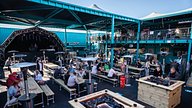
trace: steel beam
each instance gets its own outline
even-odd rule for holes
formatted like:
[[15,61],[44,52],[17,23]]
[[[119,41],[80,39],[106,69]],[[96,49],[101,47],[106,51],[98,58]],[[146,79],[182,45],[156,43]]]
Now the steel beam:
[[74,11],[68,10],[77,21],[81,24],[82,24],[82,26],[83,26],[86,31],[87,29],[85,25],[84,26],[83,23],[80,18]]
[[43,10],[49,10],[58,9],[55,7],[42,7],[42,5],[40,6],[32,6],[22,7],[24,6],[17,8],[19,9],[15,9],[9,10],[11,9],[7,10],[8,9],[4,10],[1,10],[2,13],[10,13],[17,12],[30,11]]
[[72,29],[80,27],[83,25],[87,25],[99,22],[107,19],[105,18],[98,18],[84,23],[82,24],[76,24],[68,26],[67,28]]
[[65,9],[57,9],[55,10],[45,17],[45,19],[34,25],[37,26],[41,24],[49,19],[53,17]]
[[[6,13],[5,15],[13,17],[17,17],[26,19],[37,20],[43,20],[46,18],[42,17],[28,14],[23,15],[25,14],[20,14],[10,13]],[[45,21],[50,22],[54,22],[62,24],[70,24],[68,25],[73,24],[81,24],[79,22],[66,20],[60,19],[50,18],[52,19],[48,19]]]
[[[112,16],[112,20],[111,29],[111,44],[114,44],[114,30],[115,18],[116,17]],[[111,54],[110,63],[111,69],[113,67],[113,63],[114,55],[114,49],[112,45],[111,50]]]
[[21,25],[19,24],[26,25],[32,25],[28,23],[30,22],[26,21],[24,21],[14,17],[12,17],[0,15],[0,18],[2,18],[6,20],[1,20],[0,22],[4,23],[15,24],[13,23],[18,24]]

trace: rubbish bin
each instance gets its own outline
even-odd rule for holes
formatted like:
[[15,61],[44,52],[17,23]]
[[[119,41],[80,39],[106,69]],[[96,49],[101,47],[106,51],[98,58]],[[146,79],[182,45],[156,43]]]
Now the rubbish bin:
[[123,88],[125,87],[125,83],[126,79],[125,76],[120,76],[120,87]]

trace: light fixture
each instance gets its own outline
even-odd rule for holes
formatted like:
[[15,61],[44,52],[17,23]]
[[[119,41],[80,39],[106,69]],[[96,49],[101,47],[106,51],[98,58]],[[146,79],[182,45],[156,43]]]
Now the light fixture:
[[36,23],[35,21],[36,24],[40,22],[40,21],[39,19]]
[[189,21],[181,21],[177,23],[180,24],[192,23],[192,20],[187,20]]

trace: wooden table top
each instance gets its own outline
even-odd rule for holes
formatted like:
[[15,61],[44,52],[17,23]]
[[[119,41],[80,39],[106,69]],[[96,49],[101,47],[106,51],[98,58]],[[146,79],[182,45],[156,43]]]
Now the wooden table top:
[[7,91],[7,87],[2,85],[0,85],[0,93],[2,93],[6,91]]
[[[40,87],[32,77],[29,77],[28,80],[29,93],[33,93],[38,94],[43,93],[43,91]],[[24,94],[24,90],[23,92],[20,93],[23,94]]]
[[78,82],[76,83],[81,84],[85,82],[85,81],[86,80],[80,77],[77,77]]
[[59,65],[49,62],[50,63],[45,63],[44,66],[46,66],[50,68],[58,68],[59,66]]
[[[86,101],[90,99],[92,99],[99,96],[106,94],[107,94],[113,97],[114,100],[120,104],[121,104],[126,108],[133,108],[133,105],[133,104],[137,104],[137,107],[134,107],[135,108],[144,108],[144,106],[138,103],[131,100],[120,95],[109,90],[105,89],[106,90],[99,91],[85,96],[77,98],[77,102],[76,102],[73,100],[69,101],[69,104],[74,108],[85,108],[80,102]],[[104,91],[108,90],[107,91],[107,92]]]
[[132,66],[129,65],[128,68],[129,69],[140,71],[143,71],[144,69],[145,68],[140,68]]
[[[116,71],[116,75],[119,76],[125,75],[124,74],[124,73]],[[110,71],[104,71],[102,72],[108,73]]]
[[[58,65],[50,62],[45,64],[44,65],[44,66],[54,70],[55,69],[59,69],[57,68],[61,66]],[[68,70],[64,67],[61,67],[65,69],[63,70]]]

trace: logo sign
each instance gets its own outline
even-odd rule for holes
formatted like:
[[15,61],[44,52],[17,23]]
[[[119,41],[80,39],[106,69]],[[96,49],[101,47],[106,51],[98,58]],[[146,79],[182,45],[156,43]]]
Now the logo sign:
[[69,42],[68,45],[79,45],[81,43],[77,42]]

